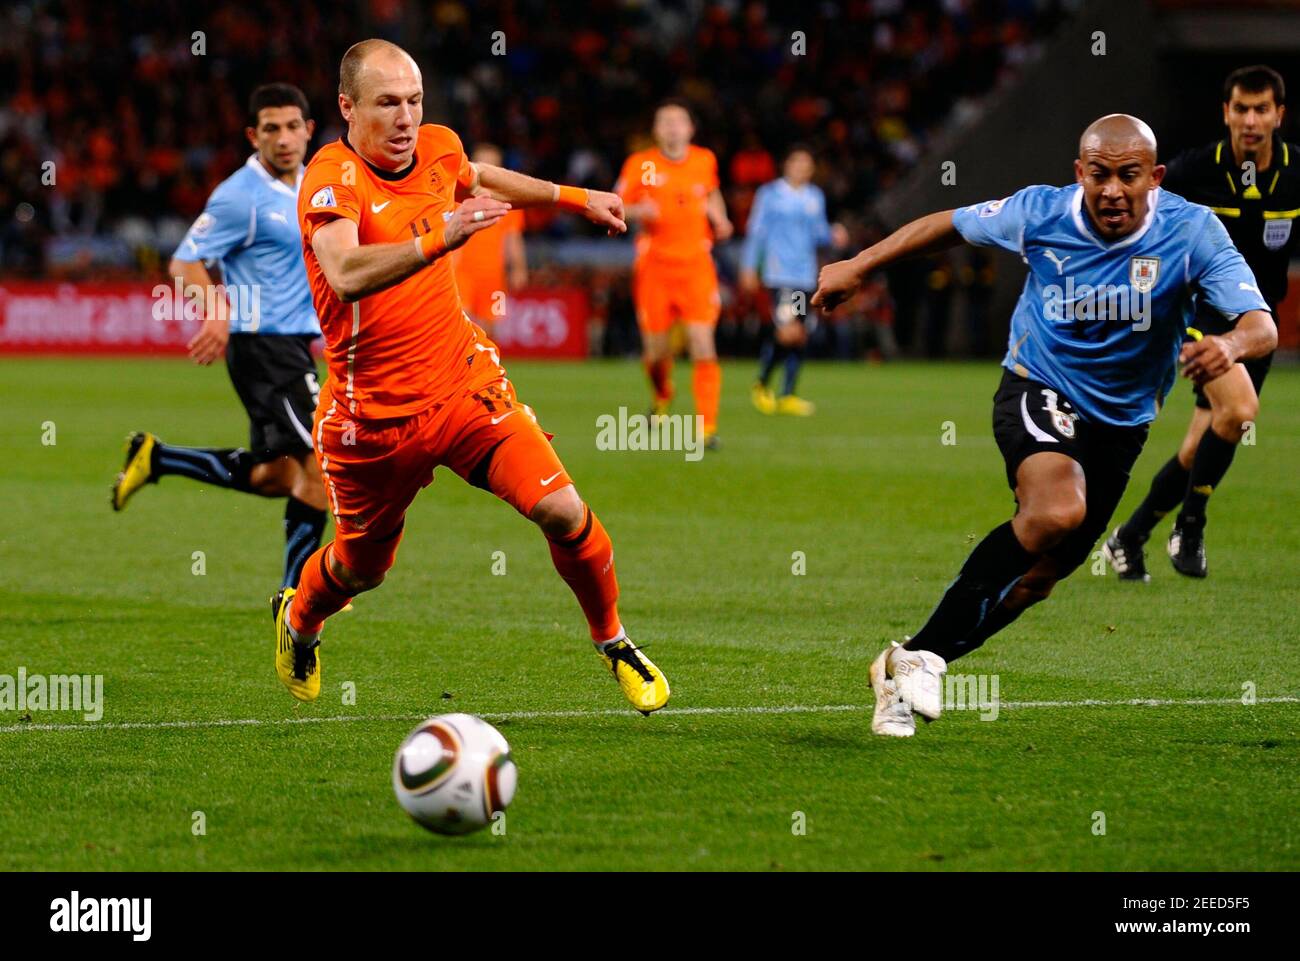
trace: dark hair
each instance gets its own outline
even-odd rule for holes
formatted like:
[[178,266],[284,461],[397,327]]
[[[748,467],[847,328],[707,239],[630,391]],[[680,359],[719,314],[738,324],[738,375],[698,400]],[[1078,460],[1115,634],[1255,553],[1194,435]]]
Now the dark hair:
[[1275,70],[1265,65],[1251,65],[1234,70],[1225,80],[1223,90],[1223,103],[1230,102],[1234,87],[1239,87],[1243,91],[1249,93],[1260,93],[1267,89],[1272,89],[1274,103],[1278,106],[1284,106],[1286,101],[1285,83],[1281,75]]
[[250,96],[249,105],[249,127],[257,128],[260,110],[271,107],[296,106],[300,108],[304,120],[310,119],[310,108],[304,93],[296,86],[285,83],[271,83],[257,87]]
[[679,108],[685,111],[693,126],[697,126],[694,112],[689,103],[684,99],[676,97],[670,97],[662,100],[656,105],[653,116],[657,116],[660,111],[666,108]]

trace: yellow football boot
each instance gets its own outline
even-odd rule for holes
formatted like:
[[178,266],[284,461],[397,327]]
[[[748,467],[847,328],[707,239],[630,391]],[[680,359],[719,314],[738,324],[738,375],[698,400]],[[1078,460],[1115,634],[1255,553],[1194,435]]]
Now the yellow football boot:
[[670,690],[666,677],[630,640],[625,637],[598,649],[599,656],[618,682],[626,698],[644,716],[663,707],[669,699]]
[[114,511],[123,510],[131,496],[147,483],[156,482],[152,472],[152,455],[158,440],[156,436],[146,432],[134,432],[127,437],[126,457],[122,471],[118,474],[112,489],[111,503]]
[[321,670],[318,638],[306,644],[295,641],[289,630],[287,615],[295,588],[283,588],[270,600],[275,624],[276,646],[275,664],[277,676],[295,698],[302,701],[314,701],[319,696],[321,684]]
[[776,402],[776,409],[778,413],[785,415],[804,417],[812,416],[816,409],[813,403],[791,394],[780,397]]
[[765,415],[773,415],[776,411],[776,400],[770,388],[760,383],[755,383],[751,389],[751,400],[756,410]]

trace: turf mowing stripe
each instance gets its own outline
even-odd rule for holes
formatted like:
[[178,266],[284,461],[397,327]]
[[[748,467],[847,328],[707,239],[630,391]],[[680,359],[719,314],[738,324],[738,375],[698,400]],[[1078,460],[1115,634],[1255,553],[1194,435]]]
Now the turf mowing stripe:
[[[0,735],[28,731],[149,730],[271,726],[347,722],[423,720],[431,715],[423,713],[384,715],[350,715],[270,719],[224,719],[63,724],[38,724],[24,723],[0,727]],[[1225,706],[1242,704],[1240,698],[1215,699],[1148,699],[1003,702],[997,705],[999,709],[1135,707]],[[790,705],[782,706],[701,707],[673,709],[661,712],[668,716],[833,713],[869,710],[865,705]],[[614,716],[631,716],[625,708],[593,711],[532,711],[483,713],[476,715],[487,720],[568,719]],[[1300,704],[1300,696],[1258,697],[1255,704]]]

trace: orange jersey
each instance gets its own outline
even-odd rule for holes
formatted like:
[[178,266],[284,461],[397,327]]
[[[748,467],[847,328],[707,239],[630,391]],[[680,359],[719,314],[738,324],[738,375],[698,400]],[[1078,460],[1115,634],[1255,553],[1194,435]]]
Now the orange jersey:
[[507,291],[506,262],[506,244],[509,236],[523,234],[525,220],[523,210],[512,209],[496,224],[471,236],[467,242],[452,254],[456,280],[463,304],[477,314],[485,306],[490,309],[495,293]]
[[656,147],[636,152],[626,160],[615,189],[629,206],[649,199],[658,207],[658,217],[642,221],[642,229],[637,241],[637,259],[672,260],[690,260],[709,253],[712,246],[712,230],[707,217],[707,201],[710,194],[720,186],[716,156],[708,149],[691,145],[682,161],[672,161]]
[[358,418],[376,419],[408,416],[446,399],[467,382],[481,331],[463,315],[450,257],[444,256],[396,285],[349,304],[339,300],[325,278],[311,244],[316,229],[342,216],[357,224],[360,245],[415,241],[421,235],[444,230],[445,219],[468,194],[474,177],[458,136],[447,127],[428,124],[420,126],[412,167],[398,176],[371,167],[343,138],[320,149],[307,167],[299,190],[298,209],[307,275],[325,341],[331,396]]

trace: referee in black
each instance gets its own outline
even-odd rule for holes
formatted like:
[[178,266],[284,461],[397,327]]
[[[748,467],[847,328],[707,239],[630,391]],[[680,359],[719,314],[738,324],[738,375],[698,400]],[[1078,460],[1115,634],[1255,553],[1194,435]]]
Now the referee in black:
[[[1168,163],[1162,187],[1215,211],[1255,276],[1262,295],[1274,313],[1287,292],[1289,261],[1299,242],[1296,222],[1300,217],[1300,149],[1284,141],[1278,132],[1284,120],[1286,96],[1283,77],[1268,66],[1256,65],[1234,70],[1223,86],[1223,121],[1229,136],[1213,143],[1184,151]],[[1271,354],[1239,363],[1234,370],[1203,386],[1195,386],[1196,408],[1179,451],[1158,471],[1143,502],[1105,543],[1104,554],[1121,579],[1147,581],[1143,547],[1156,523],[1181,504],[1167,547],[1174,568],[1181,574],[1202,579],[1207,573],[1204,540],[1207,504],[1231,463],[1246,424],[1257,416],[1258,397],[1272,360]],[[1197,311],[1196,328],[1203,334],[1222,334],[1232,325],[1203,303]]]

